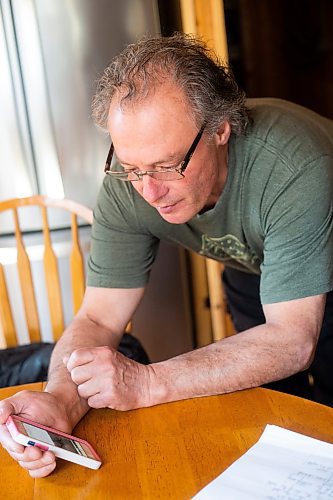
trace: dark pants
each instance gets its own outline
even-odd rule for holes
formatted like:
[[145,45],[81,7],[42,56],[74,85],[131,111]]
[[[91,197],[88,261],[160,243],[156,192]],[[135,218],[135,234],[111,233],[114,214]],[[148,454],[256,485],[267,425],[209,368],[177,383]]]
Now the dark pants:
[[[333,406],[333,292],[328,293],[323,323],[314,360],[309,370],[296,374],[286,379],[264,385],[269,388],[311,399],[321,403]],[[227,298],[228,307],[236,330],[240,332],[255,326],[265,323],[265,319],[259,296],[260,277],[229,268],[226,268],[223,274],[223,281]],[[308,382],[313,379],[313,383]]]

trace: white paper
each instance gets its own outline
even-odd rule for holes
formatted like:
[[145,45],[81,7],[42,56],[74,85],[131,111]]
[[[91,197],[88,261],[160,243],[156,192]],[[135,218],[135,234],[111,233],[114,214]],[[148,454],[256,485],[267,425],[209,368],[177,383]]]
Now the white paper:
[[333,445],[295,432],[272,425],[267,425],[259,441],[225,471],[195,496],[194,500],[212,500],[216,499],[237,500],[333,500]]

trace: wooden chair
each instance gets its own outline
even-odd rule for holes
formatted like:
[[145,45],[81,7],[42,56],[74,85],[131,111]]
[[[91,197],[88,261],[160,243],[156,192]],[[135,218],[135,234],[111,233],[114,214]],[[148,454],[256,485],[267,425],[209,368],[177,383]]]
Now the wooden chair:
[[[71,226],[71,240],[70,267],[73,310],[74,315],[79,308],[84,294],[85,284],[84,258],[79,239],[78,218],[91,225],[93,217],[92,211],[88,208],[73,201],[65,199],[60,200],[52,199],[42,196],[33,196],[25,198],[8,200],[0,202],[0,212],[11,211],[13,216],[17,254],[17,266],[28,332],[31,342],[39,342],[41,338],[41,331],[35,291],[32,275],[31,265],[22,233],[20,222],[20,212],[26,208],[34,206],[39,207],[41,214],[42,228],[44,248],[43,261],[45,280],[51,322],[54,341],[58,340],[65,327],[57,258],[52,244],[48,213],[49,208],[70,212]],[[15,347],[18,342],[16,329],[9,297],[4,268],[0,261],[0,336],[2,331],[2,347]]]
[[206,260],[206,266],[208,290],[211,317],[213,341],[220,340],[233,334],[234,332],[234,327],[230,315],[227,311],[226,299],[222,282],[221,275],[223,271],[223,264],[208,258]]
[[236,333],[230,316],[227,310],[224,288],[222,283],[221,276],[223,269],[223,264],[214,260],[189,252],[189,259],[191,276],[193,304],[196,335],[196,345],[199,347],[206,345]]

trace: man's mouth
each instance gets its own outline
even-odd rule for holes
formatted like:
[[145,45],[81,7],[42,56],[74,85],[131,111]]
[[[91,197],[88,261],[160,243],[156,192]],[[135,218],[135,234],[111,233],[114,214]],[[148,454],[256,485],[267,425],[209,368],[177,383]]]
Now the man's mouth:
[[177,204],[177,201],[176,203],[169,205],[159,206],[155,206],[155,207],[159,213],[163,214],[167,214],[172,212],[174,208]]

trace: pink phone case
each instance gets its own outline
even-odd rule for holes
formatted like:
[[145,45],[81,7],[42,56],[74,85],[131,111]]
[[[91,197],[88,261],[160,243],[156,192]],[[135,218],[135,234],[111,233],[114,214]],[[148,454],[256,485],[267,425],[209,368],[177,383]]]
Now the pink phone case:
[[[38,447],[44,451],[50,450],[58,457],[82,465],[95,469],[99,468],[101,464],[101,459],[89,443],[84,440],[55,429],[48,427],[17,415],[13,415],[8,418],[6,422],[7,427],[14,440],[25,446],[30,445]],[[26,432],[22,433],[17,427],[15,421],[26,423],[34,427],[75,442],[82,445],[86,454],[87,450],[91,456],[84,456],[78,455],[70,451],[42,442],[42,440],[34,437],[30,437]]]

